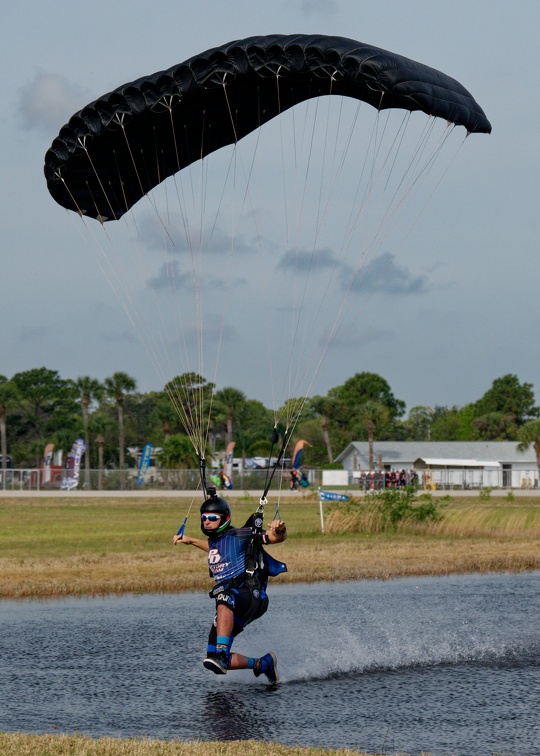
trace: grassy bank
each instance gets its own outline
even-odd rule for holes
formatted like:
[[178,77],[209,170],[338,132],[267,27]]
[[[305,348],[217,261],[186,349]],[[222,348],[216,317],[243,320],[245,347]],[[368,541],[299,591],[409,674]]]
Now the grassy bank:
[[[172,538],[186,514],[189,502],[167,499],[36,499],[4,499],[0,501],[0,597],[8,598],[206,590],[209,585],[204,554],[193,547],[172,546]],[[514,503],[499,499],[481,503],[478,498],[446,500],[442,518],[438,523],[425,524],[403,523],[395,533],[369,533],[362,527],[328,528],[326,536],[321,534],[318,499],[299,498],[281,501],[280,511],[288,526],[289,539],[272,551],[288,564],[289,572],[279,578],[280,582],[299,582],[444,574],[481,571],[540,569],[540,501],[521,498]],[[238,499],[233,502],[235,524],[242,524],[258,502]],[[197,501],[187,522],[186,534],[198,535],[198,505]],[[362,500],[358,500],[358,517],[362,516]],[[269,504],[267,520],[271,519],[273,506]]]
[[148,739],[117,739],[111,738],[93,739],[77,735],[24,735],[16,733],[0,733],[0,753],[4,756],[130,756],[363,756],[360,752],[348,749],[328,749],[281,745],[259,741],[197,742],[163,741]]

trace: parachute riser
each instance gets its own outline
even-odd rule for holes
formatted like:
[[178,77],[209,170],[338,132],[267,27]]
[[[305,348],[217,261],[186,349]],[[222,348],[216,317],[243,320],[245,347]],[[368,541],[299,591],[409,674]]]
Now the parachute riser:
[[198,455],[199,459],[199,471],[202,489],[204,500],[208,498],[207,490],[206,475],[206,462],[204,457]]
[[[269,475],[267,471],[267,477],[266,479],[263,493],[261,497],[261,501],[265,501],[272,482],[275,471],[280,465],[287,445],[289,440],[289,434],[287,429],[285,432],[276,463],[272,468]],[[278,439],[277,429],[275,427],[272,441],[272,445],[269,457],[268,469],[270,471],[273,448]]]

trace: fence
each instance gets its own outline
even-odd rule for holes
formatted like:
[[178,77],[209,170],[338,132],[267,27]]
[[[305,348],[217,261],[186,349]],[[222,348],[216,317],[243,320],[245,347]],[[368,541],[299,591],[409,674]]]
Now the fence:
[[[88,477],[84,469],[80,471],[77,490],[95,490],[112,491],[127,490],[144,492],[146,490],[195,490],[200,487],[200,475],[198,470],[181,469],[161,470],[146,474],[143,484],[137,485],[137,470],[127,469],[123,472],[117,469],[91,470]],[[0,469],[0,491],[60,490],[66,472],[54,471],[49,482],[43,482],[43,471],[34,469],[9,469],[4,472]],[[268,470],[233,471],[233,485],[236,490],[263,490],[267,479]],[[281,487],[288,489],[290,471],[276,470],[269,490],[276,490]],[[320,471],[310,469],[307,473],[311,485],[320,485]],[[207,485],[212,485],[208,474]]]
[[[429,491],[460,490],[478,490],[489,488],[506,490],[517,489],[539,489],[539,469],[524,470],[455,469],[417,470],[416,487]],[[137,485],[137,470],[127,469],[122,473],[119,469],[91,470],[88,478],[84,468],[80,473],[78,490],[110,491],[129,490],[133,491],[158,490],[195,490],[200,487],[199,471],[183,469],[161,470],[147,474],[144,483]],[[65,472],[54,471],[49,482],[43,483],[43,471],[34,469],[9,469],[4,472],[0,468],[0,491],[60,490]],[[268,470],[233,471],[233,485],[236,490],[261,490],[265,488]],[[288,489],[290,472],[277,470],[272,481],[270,490]],[[381,472],[376,474],[376,485],[371,487],[380,490],[391,486],[389,474]],[[359,473],[349,473],[349,487],[367,490],[364,477],[359,479]],[[321,485],[322,471],[317,469],[306,470],[312,488]],[[207,484],[212,485],[208,475]]]
[[406,470],[402,476],[396,475],[389,471],[361,472],[357,471],[352,473],[355,485],[364,490],[383,490],[387,488],[404,487],[411,484],[416,488],[428,491],[443,490],[479,490],[488,488],[505,490],[518,489],[539,489],[539,473],[537,469],[475,468],[442,468],[436,469],[426,468],[414,470]]

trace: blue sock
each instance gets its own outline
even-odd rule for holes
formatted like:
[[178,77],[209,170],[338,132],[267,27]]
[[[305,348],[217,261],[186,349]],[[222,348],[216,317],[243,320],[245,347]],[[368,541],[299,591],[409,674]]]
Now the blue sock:
[[247,669],[253,669],[255,665],[256,661],[257,660],[251,657],[247,657],[248,660]]
[[217,636],[216,645],[216,651],[220,651],[224,650],[229,651],[230,636]]

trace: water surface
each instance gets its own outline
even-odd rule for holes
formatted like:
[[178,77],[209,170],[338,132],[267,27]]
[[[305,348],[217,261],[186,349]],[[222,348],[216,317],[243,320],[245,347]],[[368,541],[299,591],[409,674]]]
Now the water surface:
[[430,752],[436,756],[455,753],[471,756],[498,754],[540,756],[540,572],[515,575],[506,574],[272,587],[270,611],[235,641],[235,650],[254,656],[273,649],[278,656],[282,685],[274,692],[246,670],[218,678],[201,665],[213,611],[212,600],[201,594],[157,595],[41,601],[0,601],[0,731],[78,732],[94,736],[147,736],[170,739],[264,739],[293,744],[359,748],[371,751]]

